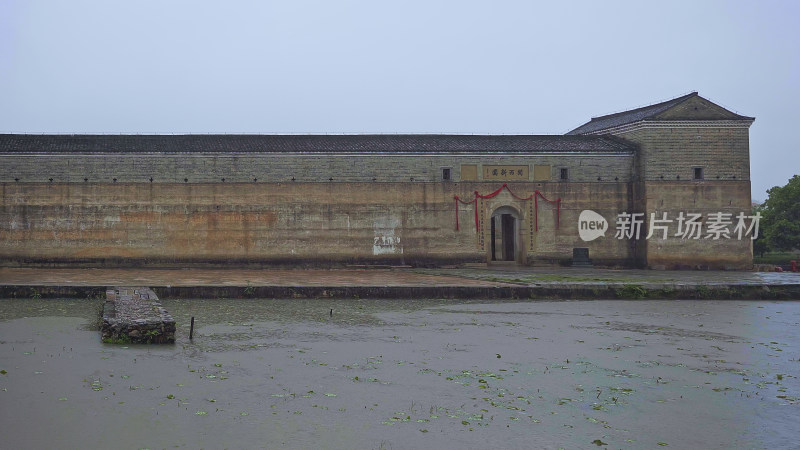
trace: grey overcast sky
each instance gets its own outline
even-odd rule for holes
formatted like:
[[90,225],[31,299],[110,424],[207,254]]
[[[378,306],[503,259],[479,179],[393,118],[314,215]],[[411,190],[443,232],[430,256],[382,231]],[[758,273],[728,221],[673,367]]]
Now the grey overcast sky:
[[561,134],[596,116],[666,100],[693,91],[740,114],[757,117],[751,129],[751,163],[754,200],[765,200],[768,187],[784,184],[800,170],[795,126],[800,128],[800,2],[794,1],[503,1],[375,1],[125,0],[1,0],[0,5],[0,132],[29,133],[402,133]]

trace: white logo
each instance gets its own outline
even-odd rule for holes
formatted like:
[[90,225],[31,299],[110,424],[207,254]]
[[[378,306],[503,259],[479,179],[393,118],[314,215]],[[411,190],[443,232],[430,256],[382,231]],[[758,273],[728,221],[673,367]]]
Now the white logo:
[[579,220],[579,235],[582,240],[588,242],[596,239],[599,237],[604,236],[608,228],[608,223],[604,217],[597,213],[591,210],[585,210],[580,213]]

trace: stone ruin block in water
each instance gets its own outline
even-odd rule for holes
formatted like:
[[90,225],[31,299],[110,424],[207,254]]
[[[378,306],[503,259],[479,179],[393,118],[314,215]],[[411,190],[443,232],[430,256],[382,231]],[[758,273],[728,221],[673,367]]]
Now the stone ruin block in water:
[[156,294],[150,289],[146,287],[114,287],[106,290],[106,300],[103,308],[101,334],[103,342],[110,343],[160,344],[174,343],[176,326],[174,318],[162,307]]

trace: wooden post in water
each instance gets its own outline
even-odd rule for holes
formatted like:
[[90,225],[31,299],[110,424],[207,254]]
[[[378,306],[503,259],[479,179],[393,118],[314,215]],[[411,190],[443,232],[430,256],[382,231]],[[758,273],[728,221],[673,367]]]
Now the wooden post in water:
[[192,340],[193,338],[193,331],[195,318],[192,315],[190,325],[190,332],[189,339]]

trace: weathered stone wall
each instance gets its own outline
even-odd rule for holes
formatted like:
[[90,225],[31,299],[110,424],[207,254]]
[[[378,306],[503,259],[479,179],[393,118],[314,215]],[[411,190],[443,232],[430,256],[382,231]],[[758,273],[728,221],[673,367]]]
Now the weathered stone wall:
[[[733,231],[737,223],[736,216],[742,213],[750,216],[752,208],[750,198],[750,181],[723,181],[681,182],[676,181],[664,182],[646,182],[646,202],[647,220],[649,224],[650,213],[655,213],[657,218],[661,218],[665,212],[668,218],[676,221],[669,224],[669,232],[667,240],[658,238],[660,232],[646,242],[647,262],[649,267],[664,268],[752,269],[752,242],[750,236],[743,236],[740,240]],[[683,239],[674,235],[678,230],[677,219],[681,213],[698,213],[702,215],[703,226],[700,239]],[[728,228],[731,232],[728,237],[721,236],[718,240],[708,236],[709,215],[717,213],[730,214],[731,224]]]
[[[333,264],[367,262],[371,263],[440,264],[488,260],[487,240],[475,231],[475,214],[472,205],[459,205],[460,231],[456,231],[456,208],[454,195],[471,200],[476,190],[485,195],[502,186],[502,182],[296,183],[13,183],[0,183],[0,264],[182,265],[187,264]],[[521,202],[505,192],[495,198],[481,202],[479,216],[485,218],[502,205],[515,205],[522,214],[521,233],[528,261],[570,259],[573,247],[589,247],[593,260],[624,264],[630,257],[629,243],[606,237],[584,244],[577,235],[577,217],[582,209],[593,209],[611,220],[614,214],[629,208],[629,183],[521,182],[508,184],[517,196],[527,197],[538,190],[549,199],[563,198],[559,225],[556,229],[557,212],[555,205],[539,199],[539,230],[532,226],[535,214],[533,201]],[[487,220],[481,221],[481,233],[488,233]]]
[[432,182],[441,180],[441,168],[450,168],[452,180],[461,180],[461,164],[478,165],[478,180],[482,179],[481,165],[504,165],[525,166],[529,168],[528,181],[533,181],[534,166],[550,166],[550,180],[558,180],[560,168],[568,168],[570,181],[587,182],[601,180],[626,182],[631,179],[632,153],[621,153],[598,156],[587,154],[482,156],[478,155],[430,155],[420,154],[398,155],[364,155],[265,153],[232,154],[228,153],[146,153],[46,154],[3,155],[0,170],[0,182],[36,182],[81,183],[86,179],[91,183],[148,183],[155,183],[215,183],[228,182],[289,182],[293,179],[299,182],[376,182]]

